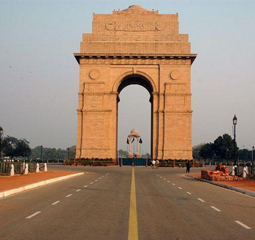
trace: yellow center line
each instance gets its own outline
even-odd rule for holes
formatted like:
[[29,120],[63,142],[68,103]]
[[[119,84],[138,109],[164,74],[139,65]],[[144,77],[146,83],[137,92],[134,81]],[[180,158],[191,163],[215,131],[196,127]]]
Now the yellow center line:
[[135,175],[134,166],[133,168],[132,166],[132,175],[131,186],[130,199],[130,203],[129,220],[129,225],[128,240],[138,240],[138,229],[137,214],[136,197],[135,177]]

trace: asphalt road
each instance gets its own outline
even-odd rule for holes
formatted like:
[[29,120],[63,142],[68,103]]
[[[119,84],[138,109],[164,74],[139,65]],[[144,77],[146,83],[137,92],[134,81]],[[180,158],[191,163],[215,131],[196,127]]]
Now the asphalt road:
[[[78,171],[85,171],[84,175],[12,196],[0,200],[0,240],[33,239],[70,239],[74,240],[79,239],[114,239],[145,239],[218,239],[238,239],[242,240],[255,239],[255,198],[244,195],[186,177],[185,176],[185,169],[162,168],[156,169],[141,167],[135,167],[132,179],[132,167],[78,167],[50,166],[51,169]],[[138,230],[137,238],[129,234],[135,233],[134,229]],[[130,219],[136,224],[130,225]],[[190,169],[194,172],[201,169]],[[131,181],[134,185],[131,192]],[[135,205],[130,203],[135,201]]]

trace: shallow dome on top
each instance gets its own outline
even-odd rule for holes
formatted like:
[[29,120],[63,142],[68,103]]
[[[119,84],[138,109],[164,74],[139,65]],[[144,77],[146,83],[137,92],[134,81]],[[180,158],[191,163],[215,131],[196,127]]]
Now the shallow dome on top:
[[141,6],[139,5],[132,5],[130,6],[129,7],[129,8],[122,10],[125,11],[149,11],[145,9]]
[[131,136],[139,136],[139,135],[136,129],[133,129],[130,133]]

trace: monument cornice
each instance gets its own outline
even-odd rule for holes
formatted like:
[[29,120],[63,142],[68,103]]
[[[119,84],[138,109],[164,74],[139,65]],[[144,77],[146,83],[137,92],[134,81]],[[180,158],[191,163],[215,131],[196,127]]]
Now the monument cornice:
[[95,53],[74,53],[74,55],[78,63],[80,63],[80,60],[83,59],[145,59],[143,60],[150,59],[156,59],[161,60],[163,59],[167,60],[176,59],[186,60],[190,59],[192,64],[195,59],[197,55],[198,54],[159,54],[151,53],[153,54],[145,53],[139,53],[137,54],[133,53],[127,54],[129,53],[112,53],[114,54],[107,53],[103,53],[99,54]]
[[82,108],[84,109],[78,109],[75,111],[80,112],[112,112],[112,109],[88,109]]
[[193,112],[193,110],[157,110],[152,113],[156,114],[160,113],[171,114],[189,114]]

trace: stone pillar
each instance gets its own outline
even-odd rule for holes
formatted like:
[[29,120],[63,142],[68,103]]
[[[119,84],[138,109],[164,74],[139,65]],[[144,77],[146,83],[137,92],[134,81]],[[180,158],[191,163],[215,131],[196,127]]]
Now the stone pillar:
[[47,169],[47,165],[48,164],[44,163],[44,170],[46,173]]
[[138,158],[139,155],[139,137],[136,137],[137,143],[137,151],[136,154]]
[[39,163],[37,163],[36,166],[36,172],[37,174],[40,170],[39,169]]
[[129,155],[131,155],[132,154],[131,149],[132,144],[131,143],[132,139],[129,137],[128,136],[129,144]]
[[25,170],[24,174],[28,174],[28,164],[26,162],[25,166]]
[[14,176],[15,174],[14,168],[14,164],[11,164],[10,176]]

